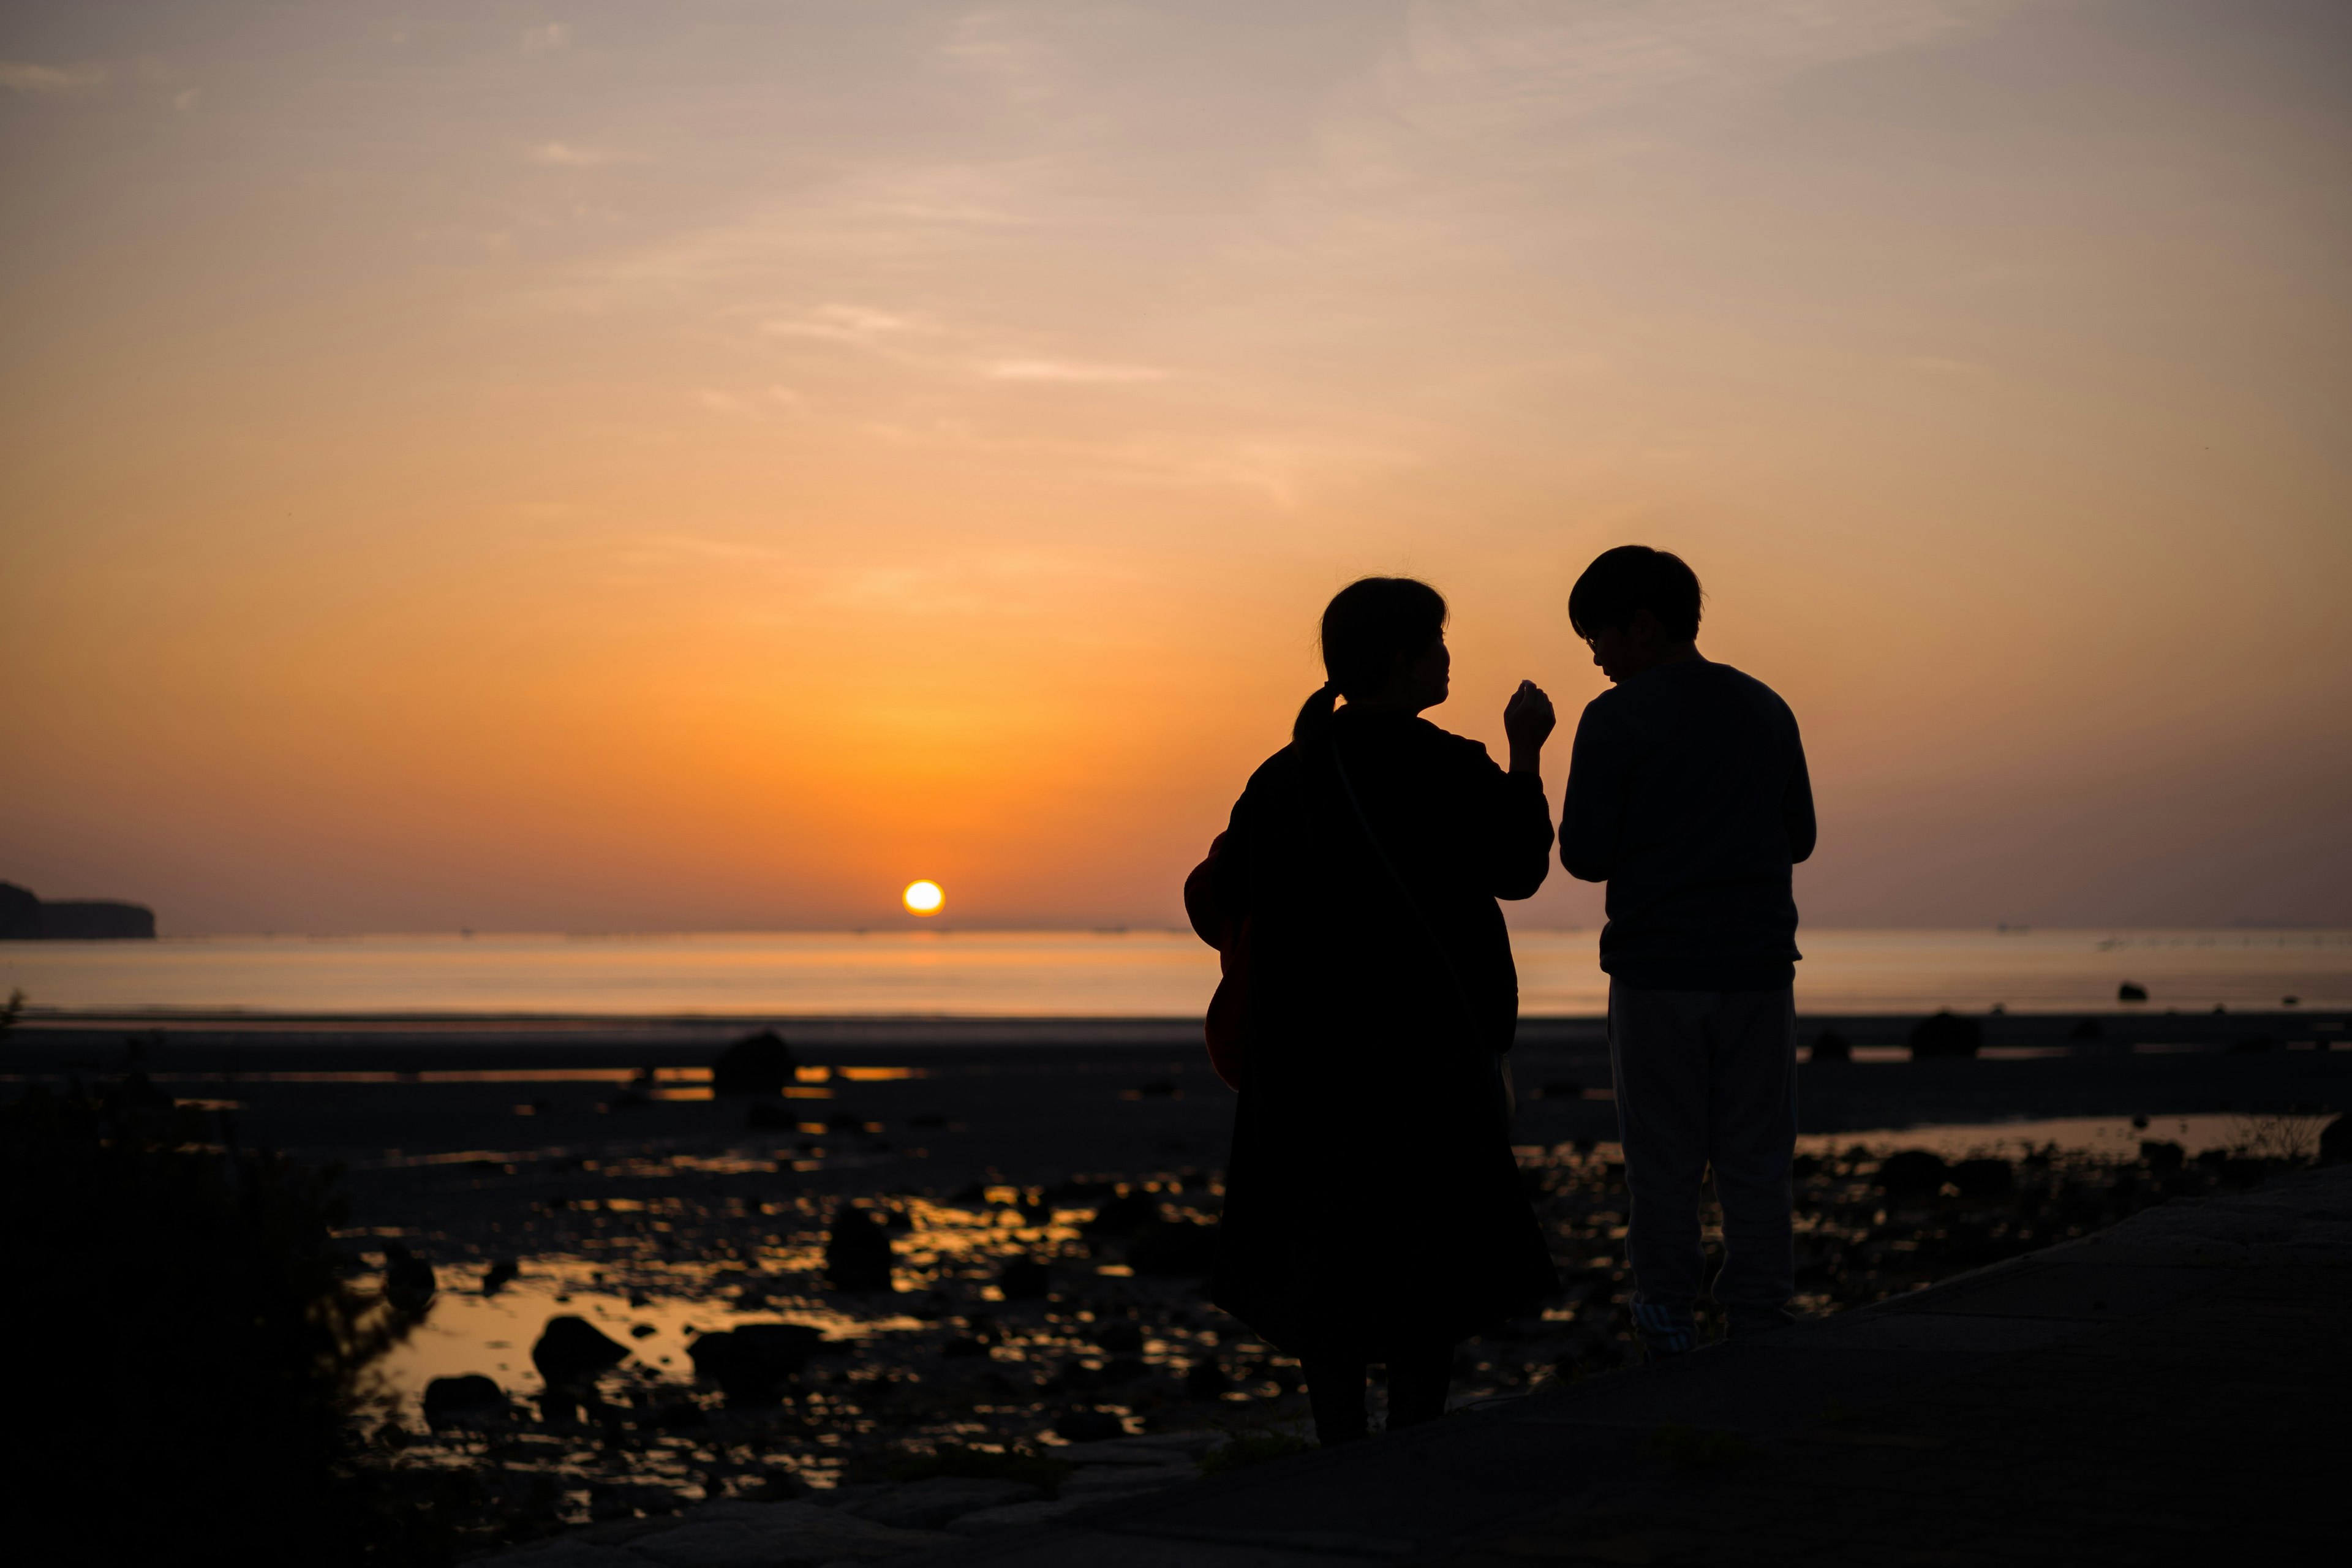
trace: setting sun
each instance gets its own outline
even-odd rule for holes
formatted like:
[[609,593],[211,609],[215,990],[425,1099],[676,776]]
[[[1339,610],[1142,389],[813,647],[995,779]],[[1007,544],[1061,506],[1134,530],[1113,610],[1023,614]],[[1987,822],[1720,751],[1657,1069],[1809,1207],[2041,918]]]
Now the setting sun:
[[908,910],[919,915],[929,915],[938,912],[943,905],[943,892],[936,883],[927,880],[919,880],[909,885],[904,891],[903,900]]

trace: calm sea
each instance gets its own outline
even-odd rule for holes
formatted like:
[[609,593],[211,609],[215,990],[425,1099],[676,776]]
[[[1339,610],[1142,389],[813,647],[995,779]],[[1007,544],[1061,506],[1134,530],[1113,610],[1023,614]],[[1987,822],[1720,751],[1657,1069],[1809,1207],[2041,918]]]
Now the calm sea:
[[[36,1011],[250,1010],[257,1013],[614,1016],[872,1016],[1169,1017],[1198,1014],[1216,983],[1215,955],[1186,932],[1000,932],[936,930],[900,932],[577,936],[525,934],[171,939],[151,942],[0,942],[0,992],[18,987]],[[2059,1013],[2113,1006],[2123,981],[2144,985],[2155,1008],[2274,1007],[2292,996],[2305,1007],[2352,1007],[2352,931],[1814,931],[1801,935],[1800,1007],[1817,1013],[1908,1012],[1943,1007]],[[1605,1010],[1605,981],[1595,963],[1595,932],[1519,931],[1513,935],[1528,1016],[1594,1016]]]

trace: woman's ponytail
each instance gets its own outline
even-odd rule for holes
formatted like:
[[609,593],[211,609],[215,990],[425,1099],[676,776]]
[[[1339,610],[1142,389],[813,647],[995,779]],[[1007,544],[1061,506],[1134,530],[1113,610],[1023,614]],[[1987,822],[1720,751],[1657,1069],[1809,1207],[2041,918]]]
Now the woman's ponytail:
[[1294,722],[1293,742],[1302,747],[1327,732],[1340,692],[1338,683],[1327,681],[1306,700]]

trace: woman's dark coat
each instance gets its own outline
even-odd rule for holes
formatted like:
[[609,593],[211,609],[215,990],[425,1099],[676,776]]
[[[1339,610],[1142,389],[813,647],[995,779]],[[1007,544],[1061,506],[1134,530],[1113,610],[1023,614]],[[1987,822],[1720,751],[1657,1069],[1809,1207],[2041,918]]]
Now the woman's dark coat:
[[1383,1358],[1393,1347],[1460,1338],[1535,1308],[1558,1284],[1511,1157],[1499,1062],[1516,1030],[1517,983],[1497,898],[1524,899],[1538,889],[1549,868],[1553,833],[1539,779],[1499,770],[1481,745],[1405,714],[1342,708],[1317,739],[1285,749],[1253,774],[1210,871],[1216,910],[1247,945],[1244,1067],[1213,1300],[1283,1350]]

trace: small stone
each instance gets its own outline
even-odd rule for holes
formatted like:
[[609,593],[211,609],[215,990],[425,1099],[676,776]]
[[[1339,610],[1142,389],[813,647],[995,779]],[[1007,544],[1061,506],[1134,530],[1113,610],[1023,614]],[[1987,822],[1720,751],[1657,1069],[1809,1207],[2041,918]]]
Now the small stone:
[[571,1384],[593,1377],[618,1364],[630,1354],[626,1348],[603,1333],[581,1317],[567,1314],[550,1318],[530,1353],[534,1365],[550,1385]]
[[478,1430],[506,1424],[509,1414],[507,1394],[493,1379],[480,1373],[433,1379],[426,1386],[421,1400],[423,1414],[434,1431],[473,1429]]
[[1914,1059],[1949,1058],[1974,1058],[1981,1047],[1983,1037],[1982,1026],[1976,1020],[1944,1010],[1922,1020],[1910,1030],[1907,1042]]
[[893,1256],[886,1227],[865,1210],[845,1206],[837,1215],[825,1246],[825,1278],[838,1289],[854,1291],[880,1291],[891,1289]]
[[777,1096],[795,1077],[795,1064],[786,1039],[772,1029],[764,1029],[736,1041],[721,1052],[713,1066],[711,1082],[714,1096]]

